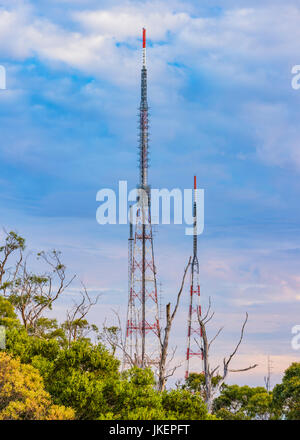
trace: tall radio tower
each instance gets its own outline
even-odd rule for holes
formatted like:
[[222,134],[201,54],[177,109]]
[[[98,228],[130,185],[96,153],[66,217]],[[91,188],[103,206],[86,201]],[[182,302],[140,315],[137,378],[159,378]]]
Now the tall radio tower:
[[146,30],[143,28],[143,55],[141,75],[141,99],[139,111],[139,170],[138,201],[135,212],[131,212],[135,207],[131,207],[130,217],[134,220],[134,229],[130,224],[129,249],[129,288],[125,346],[123,363],[123,367],[129,366],[133,363],[142,368],[149,366],[157,366],[159,362],[159,342],[158,338],[159,328],[159,312],[156,277],[156,270],[154,262],[153,239],[150,211],[150,188],[148,184],[148,114],[147,91],[146,44]]
[[191,369],[199,371],[199,360],[201,360],[202,372],[203,368],[203,348],[202,333],[198,318],[201,314],[200,295],[199,270],[199,264],[197,254],[197,193],[196,176],[194,176],[194,191],[193,212],[194,222],[193,229],[194,227],[193,242],[193,252],[190,276],[190,301],[188,315],[188,332],[187,339],[186,362],[186,370],[185,377],[188,378]]

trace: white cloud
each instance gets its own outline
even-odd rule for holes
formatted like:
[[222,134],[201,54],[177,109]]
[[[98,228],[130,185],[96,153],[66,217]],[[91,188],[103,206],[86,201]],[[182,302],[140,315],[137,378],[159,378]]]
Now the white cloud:
[[[130,69],[134,58],[131,49],[124,47],[116,48],[115,43],[132,43],[135,51],[136,39],[140,38],[142,25],[147,27],[151,41],[155,44],[162,42],[168,43],[166,49],[153,48],[152,63],[156,57],[161,57],[163,63],[172,62],[179,56],[192,66],[203,62],[212,69],[221,68],[226,69],[228,75],[234,73],[239,62],[242,70],[245,62],[261,56],[264,60],[287,55],[291,53],[296,57],[300,32],[299,26],[300,12],[295,6],[249,9],[232,9],[216,17],[205,17],[193,16],[183,4],[176,9],[162,1],[140,3],[128,2],[117,6],[85,11],[80,10],[70,13],[70,23],[76,31],[65,29],[56,23],[37,15],[31,7],[22,5],[11,9],[2,9],[0,13],[0,24],[1,50],[12,56],[24,58],[35,54],[47,60],[63,62],[84,71],[102,74],[114,73],[112,80],[118,77],[117,72],[122,67],[122,76],[131,74]],[[171,32],[173,41],[168,41]],[[239,61],[233,58],[239,55]]]
[[134,38],[141,38],[141,27],[146,27],[149,32],[150,38],[153,41],[165,40],[167,32],[176,32],[186,25],[190,23],[191,17],[186,12],[173,12],[169,5],[160,1],[154,2],[146,2],[142,5],[127,4],[127,6],[120,6],[104,10],[89,11],[77,12],[73,14],[74,19],[82,24],[87,32],[91,32],[104,35],[114,39],[117,41],[122,41]]
[[256,148],[258,157],[263,161],[270,164],[278,165],[282,167],[287,166],[300,170],[299,126],[298,122],[295,118],[294,110],[294,106],[288,106],[287,103],[275,103],[269,104],[262,102],[256,102],[254,103],[249,103],[244,110],[245,116],[253,127],[255,135],[257,139]]
[[[273,96],[289,87],[290,78],[279,76],[290,70],[290,65],[297,62],[300,37],[300,8],[291,4],[229,9],[217,16],[201,16],[192,14],[189,3],[171,4],[161,1],[139,3],[131,1],[89,10],[66,10],[66,17],[69,27],[44,17],[28,2],[16,2],[13,7],[0,8],[0,55],[20,60],[25,60],[36,55],[43,61],[59,68],[70,67],[121,86],[133,89],[138,81],[139,43],[142,26],[146,26],[152,45],[149,49],[149,61],[153,102],[159,102],[161,106],[169,105],[171,90],[175,106],[180,109],[180,92],[187,80],[186,67],[208,75],[217,83],[225,82],[230,87],[250,87],[254,90],[267,91]],[[257,137],[256,153],[260,159],[273,165],[300,167],[300,155],[298,145],[298,126],[290,122],[290,114],[280,100],[276,105],[247,102],[246,95],[242,104],[248,124],[253,124]],[[174,129],[174,137],[178,132],[178,123]],[[173,66],[178,61],[180,66]]]

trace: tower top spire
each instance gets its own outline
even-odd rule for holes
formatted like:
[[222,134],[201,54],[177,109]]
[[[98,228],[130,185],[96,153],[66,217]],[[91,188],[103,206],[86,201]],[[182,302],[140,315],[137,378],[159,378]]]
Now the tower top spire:
[[143,67],[146,67],[146,30],[147,29],[143,28]]
[[146,30],[147,29],[143,28],[143,65],[141,71],[141,91],[140,114],[140,121],[139,148],[140,152],[139,156],[140,178],[140,187],[146,189],[148,186],[148,114],[147,91],[147,79],[146,56]]

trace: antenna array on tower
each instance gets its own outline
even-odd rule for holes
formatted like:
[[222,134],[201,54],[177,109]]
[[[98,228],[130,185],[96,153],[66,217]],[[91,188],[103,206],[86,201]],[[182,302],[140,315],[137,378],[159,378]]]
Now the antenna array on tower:
[[139,173],[140,181],[138,186],[139,196],[136,209],[132,216],[135,220],[135,224],[130,226],[129,251],[129,289],[125,347],[123,367],[136,365],[142,368],[149,366],[158,366],[160,353],[159,348],[159,334],[160,330],[158,297],[157,293],[156,270],[154,261],[153,234],[151,222],[150,205],[150,189],[148,185],[148,113],[147,90],[146,45],[146,30],[143,28],[143,57],[141,75],[141,99],[139,111]]

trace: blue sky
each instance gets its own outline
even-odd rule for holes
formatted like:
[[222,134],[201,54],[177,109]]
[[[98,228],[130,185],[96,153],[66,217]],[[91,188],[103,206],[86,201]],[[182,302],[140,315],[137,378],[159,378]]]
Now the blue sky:
[[[205,190],[205,230],[199,241],[203,305],[210,295],[217,315],[210,332],[225,324],[225,329],[215,348],[215,361],[233,346],[246,309],[250,315],[247,336],[235,366],[246,366],[254,360],[259,363],[258,369],[248,374],[231,377],[232,382],[262,384],[266,368],[266,355],[271,355],[274,366],[274,383],[291,361],[300,359],[300,353],[291,349],[291,327],[299,322],[300,288],[299,196],[300,192],[299,114],[300,92],[291,88],[291,67],[300,63],[300,6],[297,0],[279,1],[154,1],[9,1],[0,2],[0,63],[7,69],[7,90],[0,92],[0,126],[2,138],[0,153],[0,224],[25,236],[29,247],[37,250],[55,248],[61,249],[71,272],[76,272],[92,292],[102,291],[101,300],[90,318],[100,325],[116,306],[123,314],[127,299],[127,226],[99,226],[96,222],[96,192],[103,187],[116,188],[119,180],[128,180],[129,188],[137,184],[137,118],[141,57],[141,27],[147,26],[149,42],[147,54],[151,116],[151,153],[150,184],[156,188],[189,188],[196,173],[199,186]],[[183,267],[191,251],[191,241],[184,233],[184,226],[159,226],[157,230],[155,248],[159,275],[165,301],[174,299]],[[186,301],[184,297],[175,325],[172,344],[181,347],[185,344]],[[65,300],[56,309],[63,316]],[[178,348],[178,360],[183,351]]]

